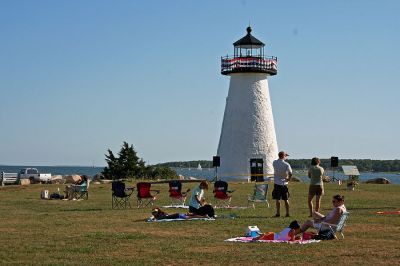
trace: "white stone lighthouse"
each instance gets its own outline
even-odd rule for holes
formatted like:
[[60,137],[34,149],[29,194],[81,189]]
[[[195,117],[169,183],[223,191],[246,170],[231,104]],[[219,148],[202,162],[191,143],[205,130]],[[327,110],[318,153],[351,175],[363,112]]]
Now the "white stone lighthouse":
[[230,83],[223,120],[217,154],[220,158],[220,167],[218,171],[220,179],[230,179],[235,178],[246,179],[250,177],[254,181],[262,181],[264,176],[273,174],[272,162],[277,158],[278,152],[274,122],[267,78],[277,74],[277,57],[264,55],[264,43],[251,35],[252,28],[248,27],[246,36],[234,43],[234,56],[221,57],[221,74],[230,76]]

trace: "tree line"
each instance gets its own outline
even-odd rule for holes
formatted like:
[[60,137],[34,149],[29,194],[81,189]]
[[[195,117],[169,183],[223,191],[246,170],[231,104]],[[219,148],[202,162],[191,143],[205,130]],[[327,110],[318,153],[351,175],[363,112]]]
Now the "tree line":
[[197,168],[199,164],[203,168],[212,168],[212,161],[204,160],[194,160],[190,161],[169,162],[157,164],[157,166],[169,167],[176,168]]
[[[341,165],[356,165],[359,171],[366,172],[400,172],[400,160],[382,160],[360,159],[339,159],[339,169]],[[203,168],[212,167],[212,161],[204,160],[195,160],[193,161],[187,161],[169,162],[158,164],[158,166],[180,168],[189,168],[189,166],[193,168],[197,167],[199,163]],[[306,169],[310,166],[311,160],[309,159],[288,159],[287,162],[289,162],[292,168],[298,170]],[[330,158],[328,159],[321,159],[321,166],[326,169],[330,169],[331,162]]]
[[[342,165],[356,165],[359,171],[366,172],[396,172],[400,171],[400,160],[382,160],[360,159],[339,159],[339,167]],[[308,168],[310,164],[311,160],[307,159],[292,159],[287,161],[291,164],[292,168],[301,169]],[[321,159],[321,166],[326,169],[331,167],[331,159]]]

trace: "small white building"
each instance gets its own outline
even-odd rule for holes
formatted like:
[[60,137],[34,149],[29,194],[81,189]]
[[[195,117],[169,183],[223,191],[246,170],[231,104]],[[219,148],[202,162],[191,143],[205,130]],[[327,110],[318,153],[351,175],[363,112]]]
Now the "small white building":
[[265,44],[250,34],[252,29],[248,27],[246,36],[234,43],[234,56],[221,57],[221,74],[230,76],[230,84],[227,98],[217,154],[220,158],[219,176],[223,179],[239,178],[244,179],[251,177],[252,180],[261,181],[264,176],[273,174],[272,162],[277,158],[278,152],[274,122],[267,78],[277,74],[277,58],[273,56],[265,56],[264,51]]

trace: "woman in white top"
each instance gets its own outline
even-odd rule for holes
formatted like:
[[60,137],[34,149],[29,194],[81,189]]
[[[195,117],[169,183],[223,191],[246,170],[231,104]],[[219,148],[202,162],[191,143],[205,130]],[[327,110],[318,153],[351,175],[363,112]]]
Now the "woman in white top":
[[320,222],[324,222],[337,225],[343,213],[347,211],[345,206],[344,203],[344,196],[339,195],[335,195],[334,197],[333,195],[332,203],[334,207],[332,211],[327,215],[325,216],[320,213],[316,212],[313,212],[313,220],[309,220],[304,223],[301,227],[301,232],[305,232],[308,228],[312,227],[316,229],[321,229],[322,224]]
[[272,240],[289,241],[293,241],[301,238],[297,237],[297,236],[300,232],[300,226],[296,220],[291,222],[289,226],[278,233],[269,232],[264,234],[262,234],[254,239],[255,240]]
[[202,181],[199,185],[195,187],[192,191],[191,197],[189,201],[189,213],[196,215],[206,216],[210,217],[214,217],[214,210],[212,206],[206,203],[204,196],[204,190],[208,190],[208,185],[207,181]]

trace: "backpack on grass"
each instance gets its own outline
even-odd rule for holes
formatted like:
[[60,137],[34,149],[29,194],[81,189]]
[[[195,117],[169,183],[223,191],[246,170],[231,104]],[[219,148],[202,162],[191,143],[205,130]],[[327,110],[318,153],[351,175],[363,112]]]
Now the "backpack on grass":
[[333,230],[323,230],[325,231],[321,231],[317,234],[319,235],[316,235],[314,239],[319,240],[330,240],[335,239],[335,236],[333,232],[331,231]]

